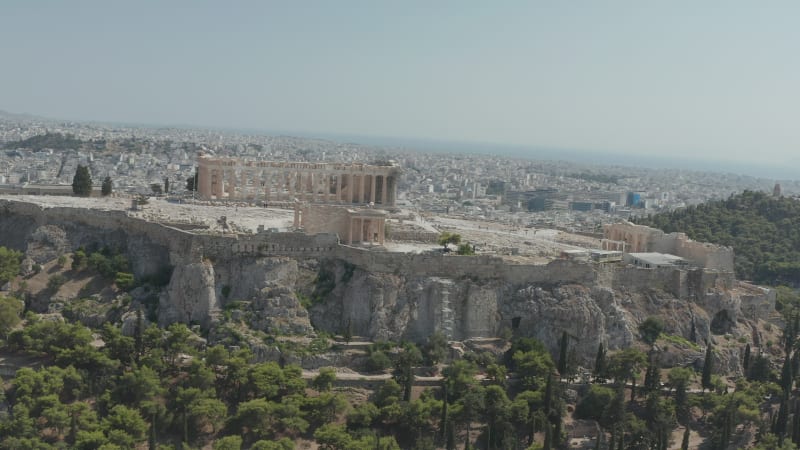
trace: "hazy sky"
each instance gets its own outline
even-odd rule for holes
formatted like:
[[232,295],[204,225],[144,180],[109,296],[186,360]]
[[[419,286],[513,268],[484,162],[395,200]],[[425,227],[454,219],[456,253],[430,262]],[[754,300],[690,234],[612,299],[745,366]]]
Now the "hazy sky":
[[3,0],[0,6],[0,109],[55,117],[161,124],[178,124],[486,142],[753,161],[768,159],[800,167],[800,1],[603,1],[581,2],[559,1],[328,1],[69,1]]

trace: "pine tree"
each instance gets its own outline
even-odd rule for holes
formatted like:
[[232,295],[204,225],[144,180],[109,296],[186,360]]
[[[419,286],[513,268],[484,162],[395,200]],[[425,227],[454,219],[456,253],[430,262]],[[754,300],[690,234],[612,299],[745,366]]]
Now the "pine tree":
[[712,347],[708,341],[707,345],[704,363],[702,372],[701,383],[703,390],[709,389],[709,391],[712,387],[711,377],[713,369],[713,354]]
[[170,187],[170,183],[168,178],[165,178],[164,181],[164,193],[167,194],[169,193]]
[[103,196],[107,196],[111,194],[113,190],[113,184],[112,180],[110,176],[106,176],[102,183],[101,188],[101,192]]
[[93,185],[90,173],[88,167],[79,164],[74,175],[72,185],[73,193],[77,196],[87,197],[91,195]]

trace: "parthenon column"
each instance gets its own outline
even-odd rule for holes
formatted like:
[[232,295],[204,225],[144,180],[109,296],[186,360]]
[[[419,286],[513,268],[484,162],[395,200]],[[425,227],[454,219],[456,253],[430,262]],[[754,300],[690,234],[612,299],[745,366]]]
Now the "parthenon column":
[[300,200],[305,200],[305,191],[303,185],[303,171],[299,169],[296,173],[295,180],[297,193],[296,197]]
[[387,202],[387,177],[384,173],[381,178],[382,178],[381,202],[381,204],[385,206]]
[[311,200],[312,202],[316,202],[317,196],[317,186],[319,179],[315,177],[313,172],[312,171],[309,175],[311,190]]
[[362,172],[359,177],[360,178],[358,199],[358,203],[365,203],[365,176],[363,172]]
[[348,179],[347,184],[347,188],[349,191],[350,202],[349,200],[348,203],[352,203],[355,201],[356,197],[356,184],[353,180],[355,176],[351,171],[347,176]]
[[338,203],[342,200],[341,195],[342,181],[341,177],[341,173],[337,173],[336,178],[336,190],[335,199]]
[[371,176],[371,185],[370,198],[370,202],[374,204],[375,200],[376,200],[375,195],[376,197],[376,177],[374,173]]
[[353,236],[353,231],[355,220],[355,219],[351,217],[350,219],[349,234],[348,244],[352,244]]

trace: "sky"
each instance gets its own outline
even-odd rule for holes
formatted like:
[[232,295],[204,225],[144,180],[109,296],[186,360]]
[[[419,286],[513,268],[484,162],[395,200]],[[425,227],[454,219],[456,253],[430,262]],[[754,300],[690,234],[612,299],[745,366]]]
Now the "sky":
[[0,15],[0,110],[65,119],[232,128],[506,144],[530,148],[559,148],[689,160],[693,158],[800,168],[800,1],[769,1],[521,1],[248,1],[158,0],[117,1],[3,0]]

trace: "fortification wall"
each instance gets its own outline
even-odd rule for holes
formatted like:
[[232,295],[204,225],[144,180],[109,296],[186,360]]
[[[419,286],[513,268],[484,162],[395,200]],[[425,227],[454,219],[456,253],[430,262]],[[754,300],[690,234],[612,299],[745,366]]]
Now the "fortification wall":
[[645,291],[651,289],[659,289],[671,293],[677,297],[680,297],[683,290],[679,271],[673,268],[661,268],[647,269],[631,266],[617,267],[613,274],[612,287],[617,290],[638,291]]
[[[224,235],[195,233],[130,216],[124,211],[108,211],[61,207],[43,209],[36,204],[0,199],[1,213],[25,217],[29,228],[50,224],[66,227],[81,236],[77,241],[97,239],[97,229],[110,233],[123,233],[130,252],[145,252],[142,256],[157,258],[158,247],[169,251],[169,262],[174,265],[198,262],[205,258],[227,259],[239,256],[284,256],[296,258],[338,258],[369,271],[411,276],[486,279],[501,279],[513,284],[528,284],[532,283],[555,284],[571,283],[589,285],[598,284],[620,289],[638,290],[660,288],[681,298],[702,294],[713,289],[732,289],[735,282],[732,271],[681,270],[670,268],[648,269],[592,264],[566,260],[556,260],[546,264],[515,264],[499,257],[487,255],[462,256],[458,255],[397,253],[377,251],[341,245],[336,234],[308,234],[296,232],[262,232],[252,235]],[[724,266],[733,253],[709,251],[703,244],[687,241],[681,247],[700,256],[706,255],[710,263]],[[642,226],[624,226],[638,232]],[[85,227],[90,231],[82,235],[78,231]],[[148,255],[145,249],[155,247]],[[664,238],[677,236],[661,234]],[[660,245],[669,245],[665,239]]]
[[406,241],[430,243],[437,243],[440,234],[435,232],[419,230],[393,230],[387,227],[387,240],[396,241]]
[[690,239],[683,233],[672,233],[666,234],[660,230],[640,225],[623,223],[605,226],[605,238],[614,241],[626,242],[625,251],[629,253],[636,252],[654,252],[672,254],[688,260],[699,267],[721,271],[734,271],[734,253],[730,247],[720,246],[708,243],[697,242]]
[[513,283],[593,283],[595,276],[593,265],[563,260],[556,260],[546,265],[524,264],[512,264],[498,257],[485,255],[464,256],[458,255],[391,253],[370,251],[352,247],[342,246],[332,255],[369,271],[408,275],[452,278],[503,279]]

